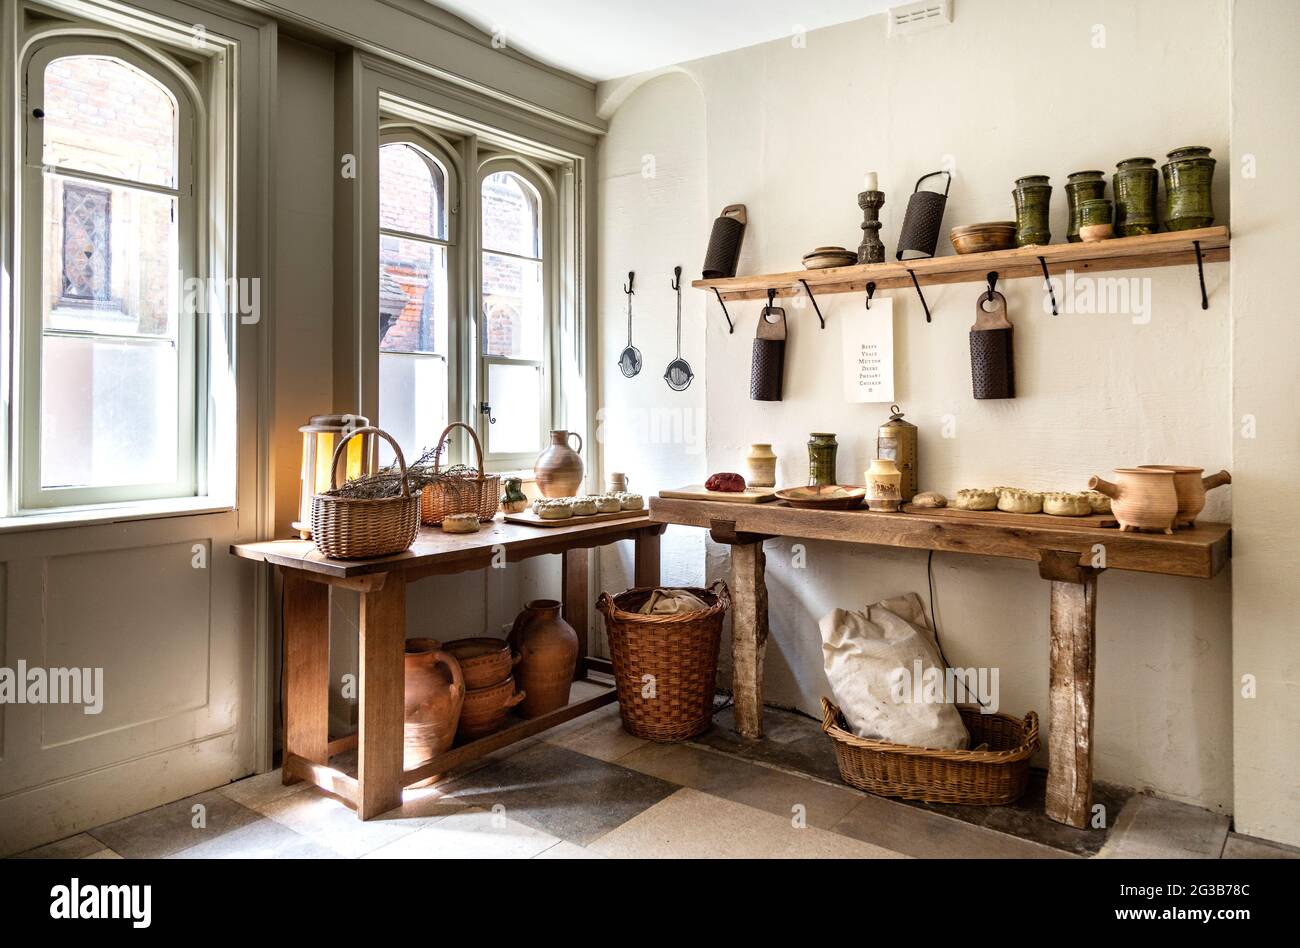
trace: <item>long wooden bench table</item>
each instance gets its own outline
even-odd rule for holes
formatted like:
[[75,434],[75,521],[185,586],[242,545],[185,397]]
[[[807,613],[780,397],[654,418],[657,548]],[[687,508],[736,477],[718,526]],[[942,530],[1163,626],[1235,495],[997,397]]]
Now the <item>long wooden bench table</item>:
[[729,545],[733,620],[732,643],[734,714],[737,732],[750,739],[762,737],[763,657],[769,628],[762,542],[775,536],[1035,560],[1041,577],[1050,582],[1049,766],[1046,811],[1051,819],[1082,829],[1091,817],[1093,712],[1097,578],[1106,568],[1209,579],[1218,574],[1230,558],[1230,525],[1204,522],[1170,535],[1118,531],[1109,517],[1070,518],[908,507],[898,513],[796,509],[781,502],[753,504],[654,497],[650,501],[651,516],[656,522],[707,528],[715,542]]
[[[233,545],[233,555],[270,564],[282,572],[285,687],[284,696],[283,776],[285,784],[304,779],[350,803],[363,821],[399,806],[404,788],[615,701],[613,687],[538,718],[521,721],[486,737],[455,747],[414,770],[403,770],[404,660],[407,585],[422,578],[477,570],[545,554],[562,554],[563,615],[579,634],[579,659],[574,679],[588,678],[588,549],[624,540],[633,540],[635,584],[658,586],[660,537],[665,527],[645,516],[589,523],[580,521],[544,528],[505,522],[499,517],[474,534],[458,535],[423,527],[411,549],[395,556],[363,560],[331,560],[318,553],[311,541],[281,540]],[[359,732],[331,741],[328,732],[329,668],[329,587],[355,590],[361,598],[359,630]],[[357,749],[357,777],[329,765],[331,756]],[[461,637],[461,629],[448,629],[447,639]]]

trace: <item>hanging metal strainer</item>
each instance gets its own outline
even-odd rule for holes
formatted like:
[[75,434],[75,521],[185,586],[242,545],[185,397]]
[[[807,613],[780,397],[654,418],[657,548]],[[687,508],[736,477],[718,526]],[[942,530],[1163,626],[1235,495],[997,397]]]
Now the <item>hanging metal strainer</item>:
[[677,357],[667,365],[664,377],[669,387],[676,391],[683,391],[689,387],[694,376],[691,366],[681,355],[681,267],[677,265],[674,269],[674,279],[671,285],[676,293],[677,343]]
[[629,281],[623,289],[627,296],[628,334],[628,343],[619,358],[619,366],[623,376],[630,378],[636,376],[641,370],[643,362],[641,352],[632,343],[632,301],[634,278],[634,271],[629,271]]

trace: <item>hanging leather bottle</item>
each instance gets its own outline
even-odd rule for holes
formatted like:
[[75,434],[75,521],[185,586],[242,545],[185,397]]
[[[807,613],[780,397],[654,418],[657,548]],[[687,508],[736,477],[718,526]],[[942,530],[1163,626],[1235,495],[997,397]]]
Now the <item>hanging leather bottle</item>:
[[784,308],[772,305],[776,291],[768,289],[768,303],[761,312],[752,348],[751,385],[751,400],[782,401],[782,388],[785,348],[787,332]]
[[987,291],[977,299],[977,318],[969,333],[973,395],[977,399],[1015,398],[1012,334],[1013,328],[1007,317],[1005,296],[995,291],[997,273],[989,273]]

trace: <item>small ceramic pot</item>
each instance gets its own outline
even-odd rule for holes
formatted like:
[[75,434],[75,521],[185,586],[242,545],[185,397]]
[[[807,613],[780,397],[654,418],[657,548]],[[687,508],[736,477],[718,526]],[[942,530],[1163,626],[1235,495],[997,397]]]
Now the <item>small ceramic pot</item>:
[[1032,175],[1017,179],[1015,188],[1012,192],[1016,208],[1016,246],[1045,245],[1049,243],[1051,238],[1049,221],[1050,199],[1052,189],[1047,175]]
[[1070,242],[1077,242],[1081,239],[1079,235],[1080,220],[1079,215],[1081,203],[1087,200],[1103,198],[1105,193],[1104,171],[1082,171],[1069,174],[1065,187],[1069,225],[1066,238]]
[[1171,535],[1178,508],[1178,499],[1174,481],[1174,471],[1163,468],[1139,468],[1115,469],[1117,482],[1113,483],[1096,476],[1089,478],[1089,488],[1100,492],[1111,498],[1112,512],[1122,531],[1155,530]]
[[528,695],[518,712],[525,718],[534,718],[566,706],[569,702],[570,690],[576,666],[579,644],[576,632],[561,616],[561,602],[554,600],[539,599],[529,602],[516,619],[508,638],[510,644],[520,657],[515,673],[521,688]]
[[1165,221],[1170,232],[1211,226],[1214,220],[1211,189],[1215,160],[1209,156],[1211,148],[1203,146],[1186,146],[1167,153],[1168,160],[1162,167],[1166,196]]
[[522,478],[508,477],[503,480],[503,494],[501,498],[501,505],[503,510],[508,513],[517,513],[527,508],[529,502],[522,489]]
[[1203,476],[1203,468],[1178,465],[1140,465],[1141,468],[1167,470],[1174,472],[1174,482],[1178,505],[1175,521],[1175,527],[1194,526],[1196,518],[1204,508],[1207,491],[1223,485],[1231,483],[1231,475],[1225,469],[1209,476]]
[[[458,660],[441,647],[438,641],[428,638],[412,638],[405,641],[404,668],[404,733],[403,766],[406,770],[415,769],[450,748],[456,735],[466,693],[463,675]],[[421,785],[434,780],[432,776]]]
[[834,433],[814,432],[807,443],[810,469],[808,486],[832,486],[836,484],[836,467],[838,444]]
[[509,676],[504,682],[484,688],[468,690],[465,694],[465,698],[456,735],[457,741],[464,743],[491,734],[500,728],[509,709],[525,700],[525,692],[515,692],[515,679]]
[[622,493],[627,491],[629,483],[630,482],[625,472],[611,472],[608,476],[608,493]]
[[[583,480],[584,466],[580,454],[583,444],[581,436],[576,433],[563,430],[550,431],[551,444],[534,461],[534,472],[538,487],[544,497],[552,498],[576,496]],[[569,445],[570,438],[577,438],[577,450]]]
[[744,467],[747,486],[752,487],[771,488],[775,487],[775,473],[777,458],[771,447],[771,443],[755,443],[750,445],[744,460]]
[[1114,227],[1117,235],[1122,237],[1154,234],[1158,228],[1156,214],[1159,174],[1155,168],[1155,159],[1141,157],[1120,160],[1112,180],[1115,209]]
[[898,511],[901,506],[901,473],[893,459],[874,459],[864,475],[867,489],[866,499],[868,507],[873,511]]
[[508,643],[504,640],[488,637],[473,637],[447,642],[443,649],[459,662],[466,689],[479,689],[499,684],[511,675],[512,669],[521,657],[512,652]]

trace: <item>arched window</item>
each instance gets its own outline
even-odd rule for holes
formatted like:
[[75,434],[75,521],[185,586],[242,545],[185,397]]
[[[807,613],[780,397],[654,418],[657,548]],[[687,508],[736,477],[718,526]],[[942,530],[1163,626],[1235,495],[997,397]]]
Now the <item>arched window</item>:
[[486,427],[488,456],[498,463],[530,463],[542,446],[542,437],[549,414],[549,388],[546,369],[550,353],[551,281],[547,265],[543,192],[532,170],[517,160],[493,157],[484,163],[480,182],[482,302],[481,341],[483,399],[493,420]]
[[395,127],[384,134],[379,151],[380,233],[379,313],[380,357],[379,365],[380,417],[385,428],[410,451],[432,446],[447,423],[451,349],[449,340],[452,258],[455,249],[449,196],[455,194],[451,156],[430,137]]
[[28,110],[23,191],[25,309],[22,338],[23,505],[30,508],[195,494],[198,367],[196,344],[204,307],[186,308],[183,299],[207,300],[207,293],[194,291],[199,233],[194,198],[195,104],[179,70],[128,45],[108,40],[64,38],[36,46],[27,61],[25,94]]

